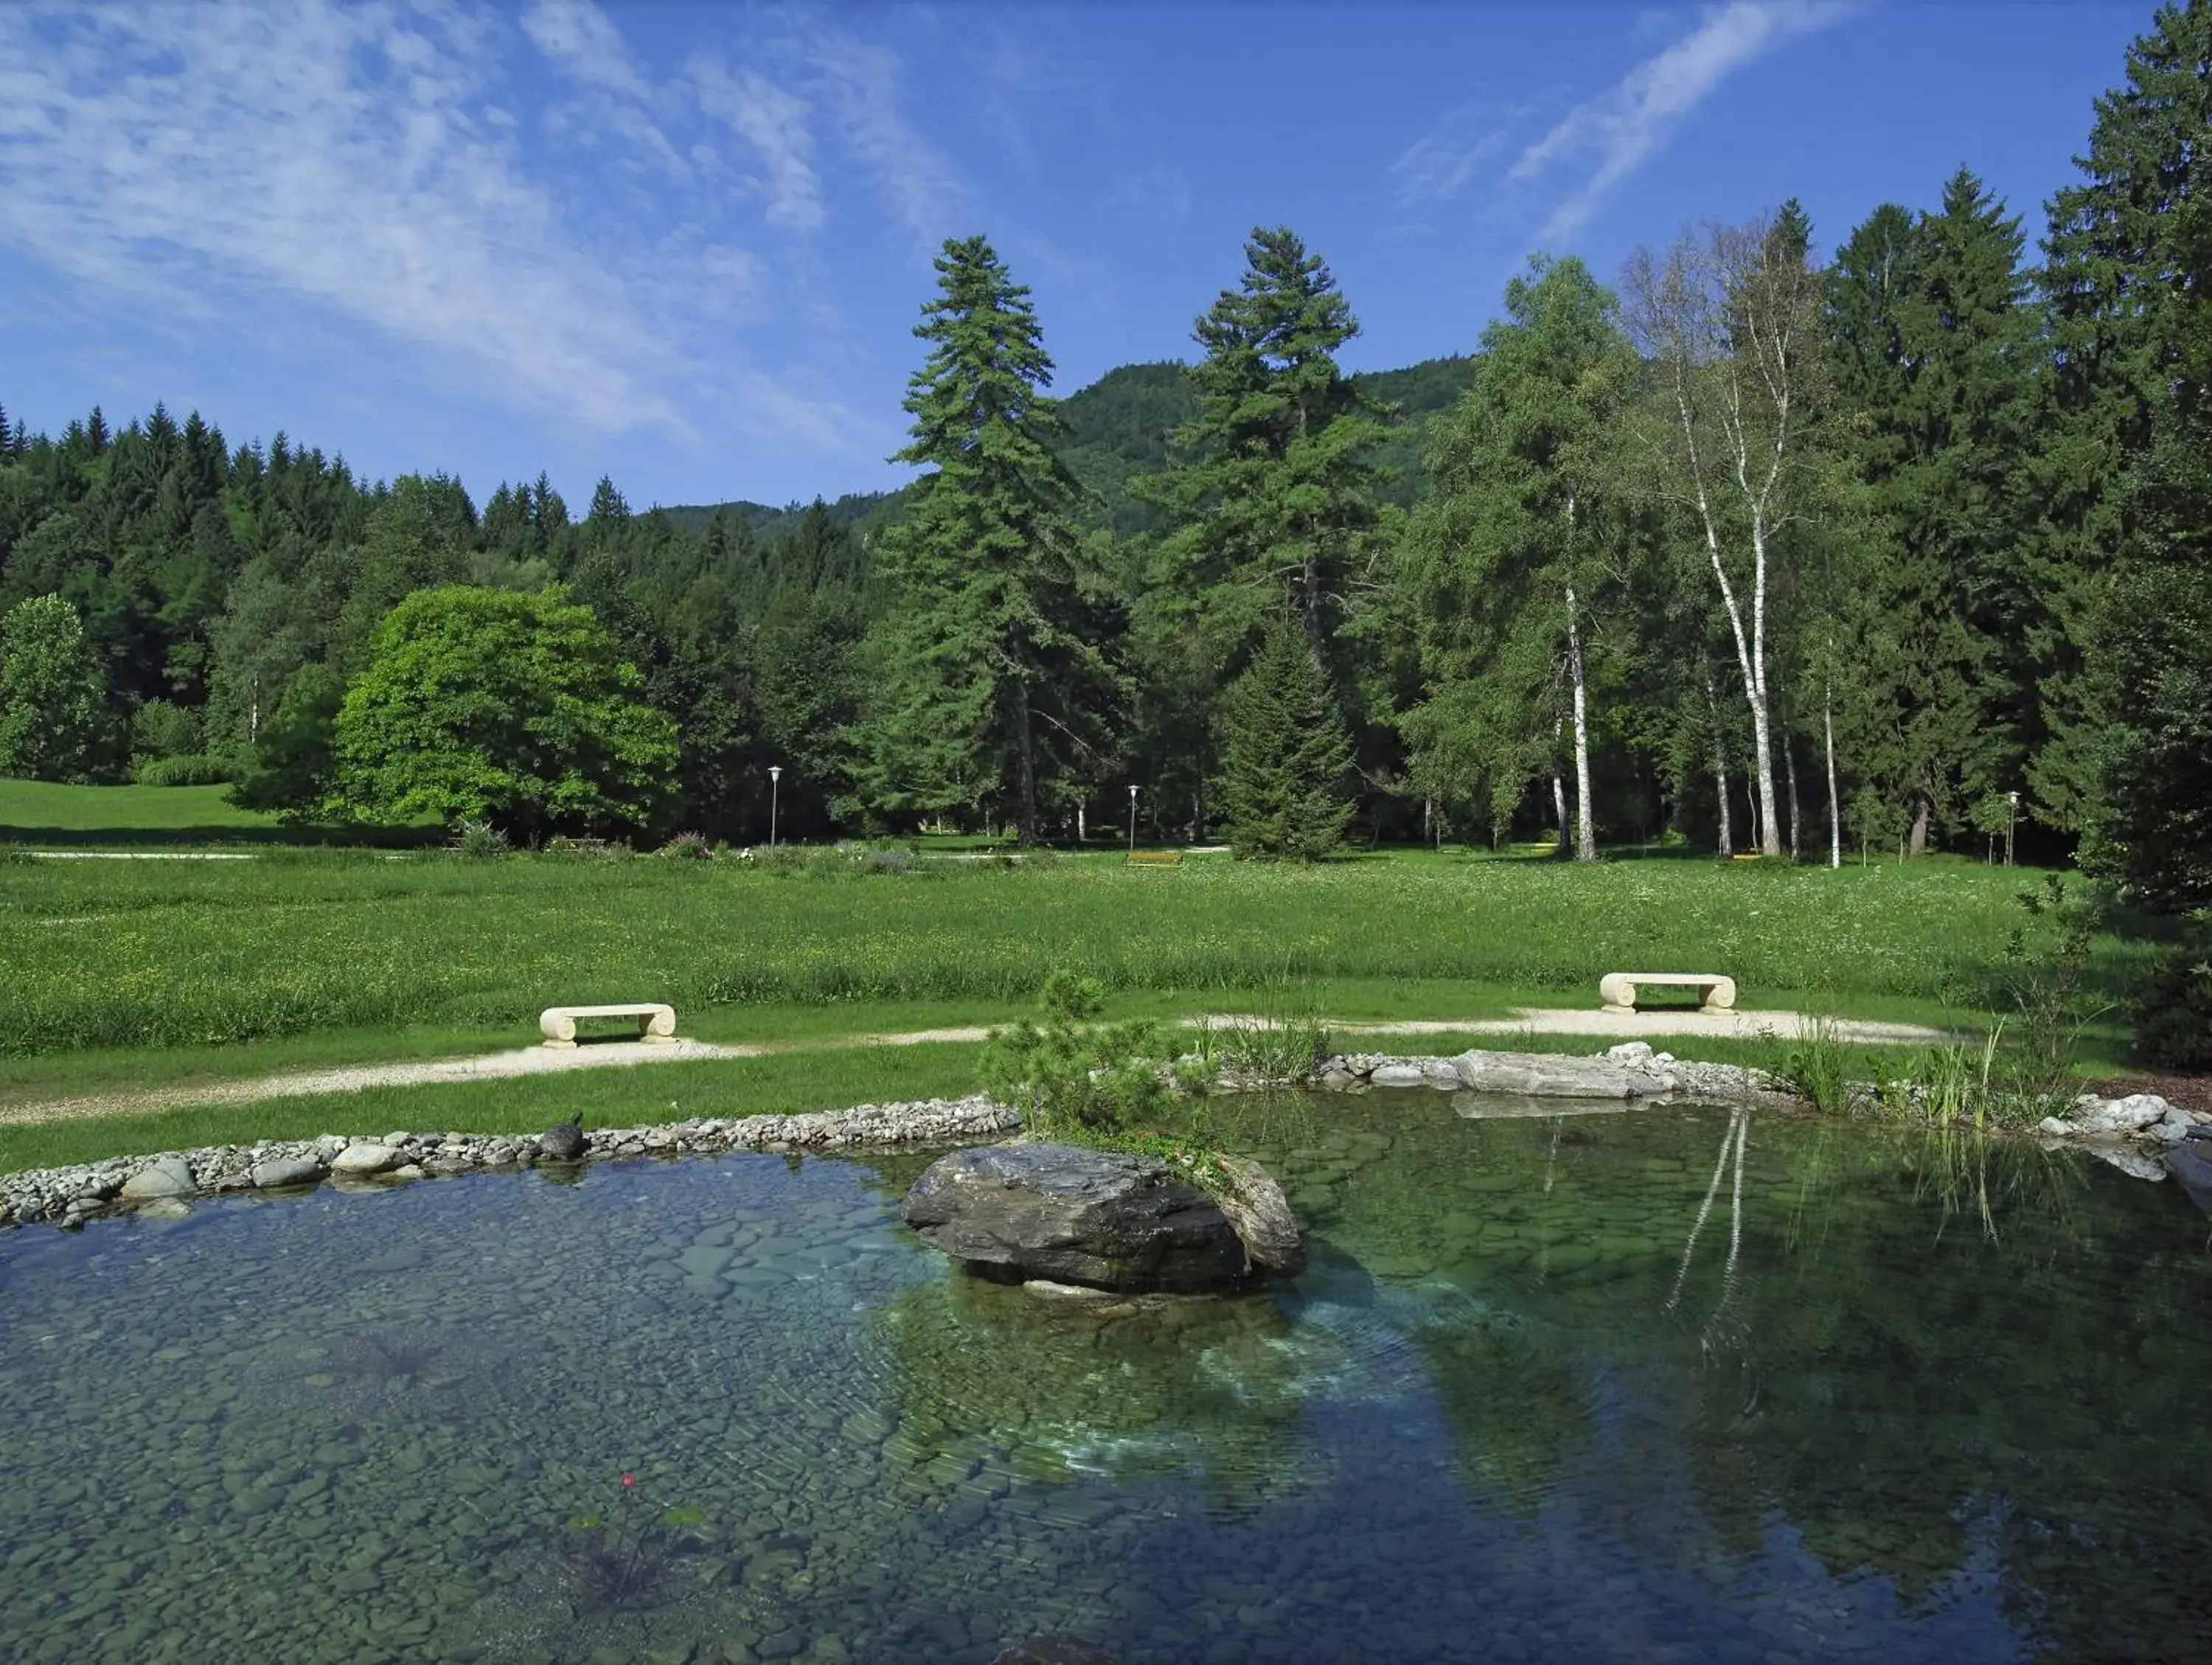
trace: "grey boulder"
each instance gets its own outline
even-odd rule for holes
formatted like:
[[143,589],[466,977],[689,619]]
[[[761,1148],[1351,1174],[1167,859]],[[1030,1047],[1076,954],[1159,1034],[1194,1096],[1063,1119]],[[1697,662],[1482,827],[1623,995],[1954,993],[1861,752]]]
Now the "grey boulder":
[[1230,1182],[1214,1199],[1237,1232],[1253,1271],[1290,1277],[1304,1270],[1306,1257],[1300,1229],[1278,1183],[1256,1163],[1247,1158],[1222,1155],[1218,1159]]
[[197,1194],[198,1188],[185,1158],[179,1154],[162,1157],[136,1171],[123,1185],[119,1195],[125,1203],[144,1203],[164,1198],[189,1197]]
[[324,1171],[322,1162],[313,1157],[273,1157],[255,1164],[249,1172],[252,1183],[258,1188],[279,1188],[315,1184],[322,1178]]
[[1451,1060],[1462,1086],[1474,1091],[1547,1097],[1578,1097],[1620,1101],[1661,1096],[1671,1091],[1675,1083],[1663,1069],[1601,1057],[1469,1050]]
[[[1157,1158],[1046,1143],[1019,1143],[957,1151],[931,1164],[905,1198],[905,1217],[926,1241],[973,1267],[1001,1275],[1126,1291],[1200,1291],[1233,1286],[1266,1269],[1218,1201]],[[1285,1253],[1271,1231],[1260,1254],[1280,1261]],[[1273,1211],[1265,1197],[1236,1205],[1258,1216]]]
[[363,1141],[350,1145],[331,1158],[329,1166],[332,1174],[340,1176],[362,1177],[382,1174],[400,1164],[403,1159],[400,1152],[384,1144]]

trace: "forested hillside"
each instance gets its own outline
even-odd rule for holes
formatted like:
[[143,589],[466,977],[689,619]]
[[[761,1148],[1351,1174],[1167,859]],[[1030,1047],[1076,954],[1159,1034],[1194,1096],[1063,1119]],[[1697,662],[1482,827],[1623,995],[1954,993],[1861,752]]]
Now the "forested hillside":
[[[391,623],[403,599],[453,586],[532,595],[556,583],[589,614],[501,614],[522,653],[575,654],[602,668],[580,698],[642,704],[670,725],[678,754],[607,799],[588,761],[537,757],[530,826],[758,835],[775,768],[790,831],[912,827],[929,817],[1054,836],[1084,810],[1112,820],[1135,784],[1148,825],[1288,852],[1316,848],[1304,821],[1360,839],[1556,833],[1569,848],[1661,836],[1805,859],[1967,848],[2024,829],[2176,910],[2212,902],[2207,370],[2205,151],[2212,9],[2196,1],[2160,11],[2098,112],[2079,177],[2048,203],[2035,231],[1964,167],[1837,235],[1831,253],[1797,205],[1641,252],[1611,285],[1572,259],[1532,261],[1474,355],[1356,376],[1338,363],[1358,320],[1327,265],[1290,230],[1261,229],[1196,320],[1194,362],[1131,365],[1055,399],[1047,326],[987,241],[947,244],[908,400],[915,485],[826,505],[631,510],[609,480],[577,516],[542,476],[475,500],[442,475],[374,483],[282,434],[245,444],[160,408],[117,429],[96,410],[56,436],[0,428],[0,769],[52,777],[244,778],[243,797],[307,818],[507,801],[456,776],[424,798],[365,746],[365,678],[382,656],[460,651],[461,602]],[[461,721],[428,709],[407,715],[418,751]],[[505,714],[543,751],[554,715]],[[503,781],[495,735],[467,752]]]

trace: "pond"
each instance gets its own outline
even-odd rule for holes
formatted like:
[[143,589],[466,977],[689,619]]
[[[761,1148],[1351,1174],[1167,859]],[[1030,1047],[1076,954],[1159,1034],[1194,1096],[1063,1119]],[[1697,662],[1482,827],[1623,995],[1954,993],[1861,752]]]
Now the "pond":
[[201,1205],[191,1217],[0,1237],[0,1654],[9,1660],[975,1661],[1041,1632],[1080,1634],[1127,1661],[2201,1661],[2212,1656],[2211,1261],[2206,1221],[2166,1186],[2019,1148],[1948,1160],[1918,1138],[1707,1109],[1490,1119],[1438,1093],[1243,1101],[1224,1109],[1231,1138],[1277,1170],[1311,1231],[1313,1267],[1292,1285],[1248,1299],[1158,1307],[1071,1306],[957,1275],[898,1224],[897,1202],[927,1154],[596,1164],[571,1182],[495,1174],[367,1194]]

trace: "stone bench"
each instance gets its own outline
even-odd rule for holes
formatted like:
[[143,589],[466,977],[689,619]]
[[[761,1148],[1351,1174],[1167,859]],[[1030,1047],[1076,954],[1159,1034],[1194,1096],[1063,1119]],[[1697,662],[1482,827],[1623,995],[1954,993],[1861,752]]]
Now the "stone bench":
[[1125,865],[1142,866],[1170,866],[1182,865],[1183,853],[1178,850],[1132,852],[1125,858]]
[[1702,990],[1702,1007],[1707,1011],[1725,1012],[1733,1008],[1736,996],[1735,982],[1729,976],[1706,974],[1611,973],[1601,979],[1600,994],[1604,1011],[1627,1013],[1636,1010],[1639,988],[1647,986],[1686,987]]
[[548,1007],[541,1012],[540,1025],[547,1048],[574,1048],[576,1044],[576,1025],[580,1019],[632,1018],[638,1024],[640,1041],[665,1044],[675,1039],[675,1012],[671,1005],[653,1003]]

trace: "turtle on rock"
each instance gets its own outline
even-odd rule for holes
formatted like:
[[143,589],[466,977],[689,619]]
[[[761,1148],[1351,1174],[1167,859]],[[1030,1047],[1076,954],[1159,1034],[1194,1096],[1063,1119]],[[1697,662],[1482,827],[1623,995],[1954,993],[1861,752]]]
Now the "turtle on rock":
[[581,1159],[586,1150],[586,1140],[580,1126],[580,1117],[573,1117],[550,1128],[537,1139],[536,1146],[540,1158],[549,1160],[561,1162],[574,1162]]

